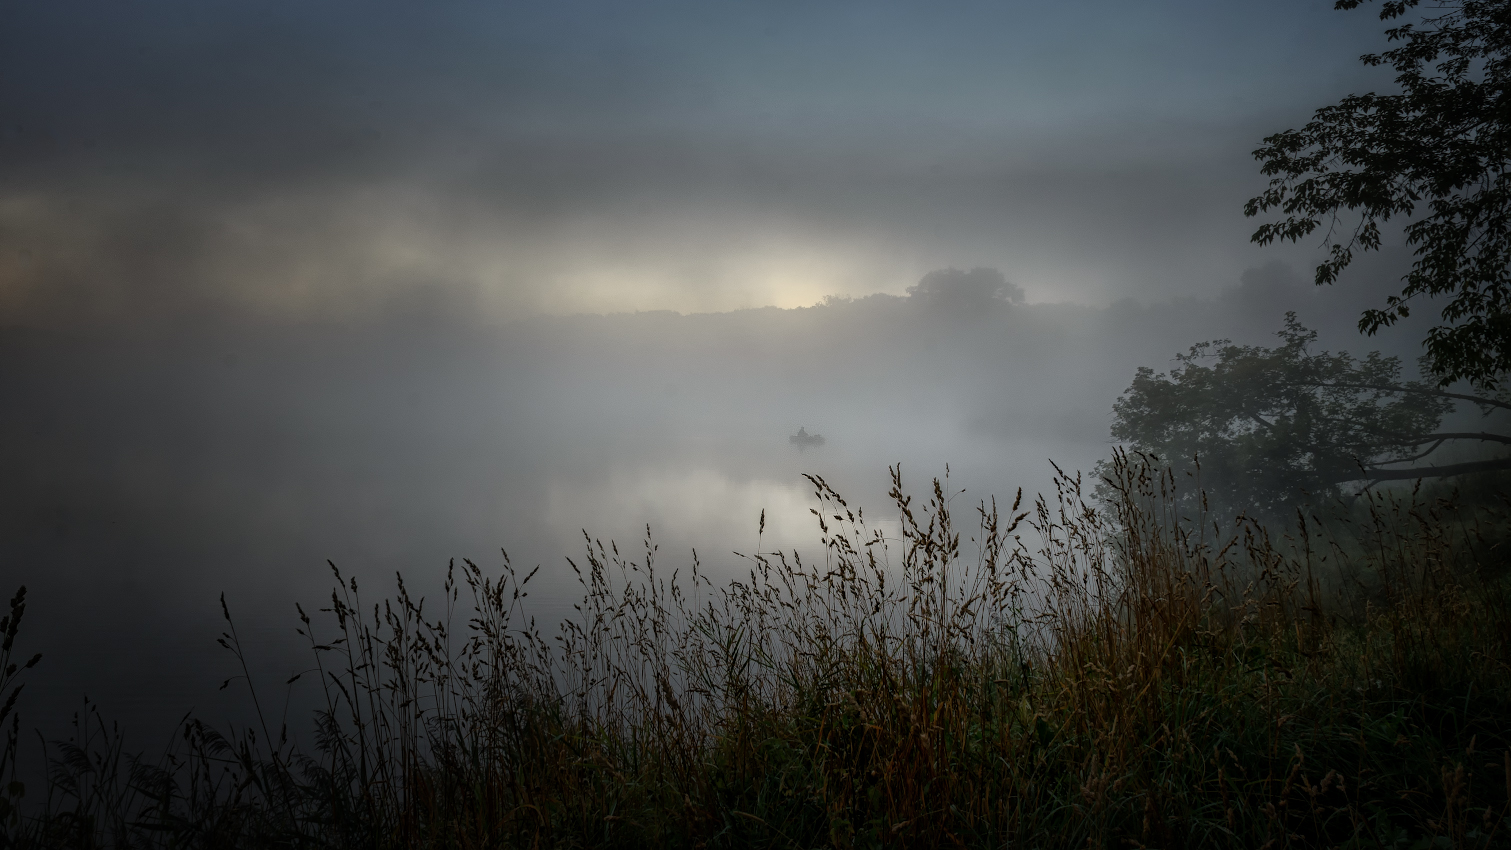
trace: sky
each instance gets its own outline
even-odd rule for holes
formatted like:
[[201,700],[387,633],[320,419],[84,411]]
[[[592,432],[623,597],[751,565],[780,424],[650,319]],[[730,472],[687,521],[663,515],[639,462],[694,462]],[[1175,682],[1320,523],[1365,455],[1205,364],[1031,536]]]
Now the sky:
[[166,0],[6,0],[0,10],[0,324],[141,323],[212,311],[264,317],[366,320],[413,311],[508,320],[519,316],[663,309],[691,312],[813,304],[826,295],[899,294],[930,269],[998,267],[1035,301],[1089,303],[1212,293],[1236,283],[1243,270],[1280,258],[1305,269],[1316,248],[1259,250],[1241,204],[1264,185],[1250,154],[1266,134],[1303,123],[1315,107],[1387,81],[1356,58],[1380,45],[1383,26],[1371,11],[1333,12],[1329,0],[1122,2],[633,2]]

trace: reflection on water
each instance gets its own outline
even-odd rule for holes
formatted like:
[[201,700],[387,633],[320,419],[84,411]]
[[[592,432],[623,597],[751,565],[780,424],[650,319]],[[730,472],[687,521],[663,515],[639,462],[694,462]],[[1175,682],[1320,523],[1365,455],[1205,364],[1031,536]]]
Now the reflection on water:
[[556,529],[572,527],[591,517],[593,534],[633,541],[636,529],[651,526],[656,536],[704,547],[752,545],[759,517],[765,515],[764,547],[788,548],[812,541],[810,502],[800,482],[734,478],[726,471],[706,466],[686,469],[656,468],[637,470],[614,470],[598,480],[577,481],[561,478],[549,481],[546,490],[546,525]]

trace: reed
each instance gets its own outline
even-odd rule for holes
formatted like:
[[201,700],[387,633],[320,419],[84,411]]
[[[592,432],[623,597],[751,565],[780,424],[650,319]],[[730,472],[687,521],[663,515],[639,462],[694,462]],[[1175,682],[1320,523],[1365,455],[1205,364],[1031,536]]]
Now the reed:
[[[1467,507],[1419,492],[1367,494],[1348,523],[1302,514],[1290,530],[1177,515],[1176,478],[1149,457],[1118,455],[1109,468],[1105,501],[1089,496],[1078,476],[1058,475],[1055,492],[1001,513],[991,501],[960,517],[946,480],[915,498],[892,471],[901,536],[887,539],[821,477],[811,476],[820,547],[812,553],[753,551],[743,578],[716,586],[696,560],[668,572],[650,538],[635,556],[591,539],[574,567],[582,589],[575,617],[550,630],[526,617],[521,603],[535,574],[454,564],[439,605],[414,598],[405,586],[374,605],[338,570],[328,606],[300,617],[323,698],[308,749],[265,721],[230,734],[187,719],[177,746],[153,764],[120,753],[118,733],[85,716],[73,741],[56,746],[45,803],[37,810],[4,809],[4,846],[305,847],[745,847],[962,846],[1511,847],[1511,608],[1506,597],[1506,503]],[[229,608],[224,645],[242,657]]]

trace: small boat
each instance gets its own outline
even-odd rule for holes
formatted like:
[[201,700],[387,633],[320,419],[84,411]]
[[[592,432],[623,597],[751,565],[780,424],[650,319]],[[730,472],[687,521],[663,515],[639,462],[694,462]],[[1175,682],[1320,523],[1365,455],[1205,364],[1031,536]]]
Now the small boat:
[[816,434],[809,434],[804,427],[800,427],[798,433],[789,437],[789,442],[801,448],[806,448],[812,446],[819,446],[825,444],[825,439],[822,435]]

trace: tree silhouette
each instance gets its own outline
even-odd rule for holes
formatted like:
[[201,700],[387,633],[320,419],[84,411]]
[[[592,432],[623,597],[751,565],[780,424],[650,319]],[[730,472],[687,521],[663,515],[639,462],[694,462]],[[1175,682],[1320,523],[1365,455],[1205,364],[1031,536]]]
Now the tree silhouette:
[[[1465,0],[1430,4],[1439,14],[1388,28],[1386,38],[1400,46],[1361,58],[1366,65],[1394,67],[1400,93],[1352,95],[1319,110],[1305,127],[1268,136],[1254,155],[1271,179],[1268,190],[1246,203],[1246,216],[1278,210],[1282,218],[1263,224],[1253,235],[1254,242],[1299,241],[1323,227],[1330,256],[1315,269],[1318,285],[1333,282],[1359,252],[1381,248],[1381,225],[1396,216],[1410,220],[1403,231],[1416,256],[1400,293],[1387,298],[1383,307],[1365,310],[1358,328],[1369,335],[1407,316],[1414,300],[1447,297],[1440,323],[1427,332],[1426,366],[1442,387],[1463,379],[1482,389],[1494,390],[1511,367],[1511,56],[1511,0]],[[1381,20],[1401,19],[1418,6],[1421,0],[1390,0],[1381,6]],[[1335,9],[1354,9],[1368,0],[1337,0]]]
[[1232,345],[1225,340],[1198,344],[1176,358],[1179,364],[1165,375],[1144,366],[1114,406],[1113,438],[1129,447],[1184,464],[1199,457],[1203,487],[1230,508],[1273,517],[1310,497],[1339,492],[1340,485],[1450,476],[1511,467],[1511,456],[1433,464],[1434,454],[1447,445],[1467,444],[1511,446],[1511,436],[1487,431],[1441,431],[1442,418],[1461,400],[1477,404],[1485,414],[1511,407],[1506,401],[1445,391],[1418,381],[1402,381],[1400,360],[1374,352],[1359,360],[1344,352],[1310,352],[1317,334],[1301,325],[1292,312],[1279,336],[1283,344],[1275,348]]
[[968,310],[993,307],[1002,304],[1021,303],[1025,296],[1022,288],[1008,281],[1000,271],[990,268],[977,267],[968,272],[952,268],[933,271],[923,277],[918,284],[907,288],[907,294],[915,301],[948,309],[957,308]]

